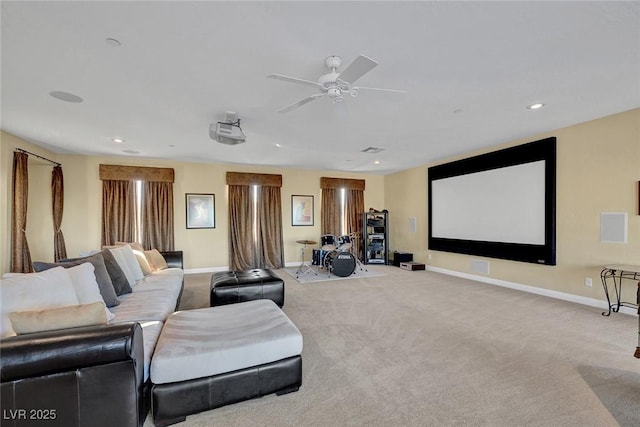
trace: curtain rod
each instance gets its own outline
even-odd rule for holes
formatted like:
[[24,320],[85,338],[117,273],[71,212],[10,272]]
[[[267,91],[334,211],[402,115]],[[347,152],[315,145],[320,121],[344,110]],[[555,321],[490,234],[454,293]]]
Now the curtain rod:
[[27,154],[49,162],[54,164],[56,166],[62,166],[62,164],[49,159],[44,157],[20,148],[16,148],[15,151],[17,151],[22,152]]

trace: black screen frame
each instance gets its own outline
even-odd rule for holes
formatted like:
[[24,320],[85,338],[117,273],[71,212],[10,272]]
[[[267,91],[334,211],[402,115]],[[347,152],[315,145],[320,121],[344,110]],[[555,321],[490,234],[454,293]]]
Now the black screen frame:
[[[428,167],[428,250],[433,250],[540,264],[551,265],[556,265],[556,137],[550,137],[544,139],[432,167]],[[545,223],[545,243],[541,245],[442,238],[432,236],[432,183],[436,180],[534,162],[545,160],[545,205],[544,209]]]

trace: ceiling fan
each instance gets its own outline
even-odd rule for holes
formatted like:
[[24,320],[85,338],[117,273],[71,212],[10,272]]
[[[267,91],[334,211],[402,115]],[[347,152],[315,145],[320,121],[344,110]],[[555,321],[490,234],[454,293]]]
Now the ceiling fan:
[[282,108],[277,112],[285,113],[301,106],[324,96],[328,96],[334,104],[343,102],[345,94],[355,98],[360,90],[370,90],[401,93],[406,93],[406,91],[399,90],[368,87],[363,87],[351,86],[354,82],[378,65],[378,63],[364,55],[360,55],[341,72],[336,71],[342,63],[342,58],[338,56],[330,56],[325,59],[325,65],[329,68],[330,72],[319,77],[317,81],[313,81],[277,74],[271,74],[266,77],[293,83],[316,87],[321,92],[310,96]]

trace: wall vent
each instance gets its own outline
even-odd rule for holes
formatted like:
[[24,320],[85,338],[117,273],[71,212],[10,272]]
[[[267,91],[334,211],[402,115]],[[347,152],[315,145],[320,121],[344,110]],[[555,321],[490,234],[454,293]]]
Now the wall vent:
[[473,259],[472,261],[471,259],[471,270],[476,273],[486,274],[488,275],[490,270],[489,267],[489,262],[487,261],[481,260],[477,260]]

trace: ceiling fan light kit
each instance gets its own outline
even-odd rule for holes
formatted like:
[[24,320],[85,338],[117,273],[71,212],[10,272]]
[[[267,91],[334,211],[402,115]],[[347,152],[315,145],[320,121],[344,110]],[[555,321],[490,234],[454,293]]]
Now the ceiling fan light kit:
[[360,55],[341,72],[336,71],[342,63],[342,58],[334,55],[326,58],[324,62],[330,72],[319,77],[316,82],[304,79],[278,74],[271,74],[266,77],[297,84],[315,87],[321,92],[302,99],[294,103],[281,108],[278,112],[285,113],[308,103],[326,95],[330,98],[333,104],[342,102],[347,94],[352,97],[357,97],[359,90],[372,90],[401,93],[406,93],[406,91],[399,90],[368,87],[351,87],[353,83],[378,65],[378,63],[364,55]]

